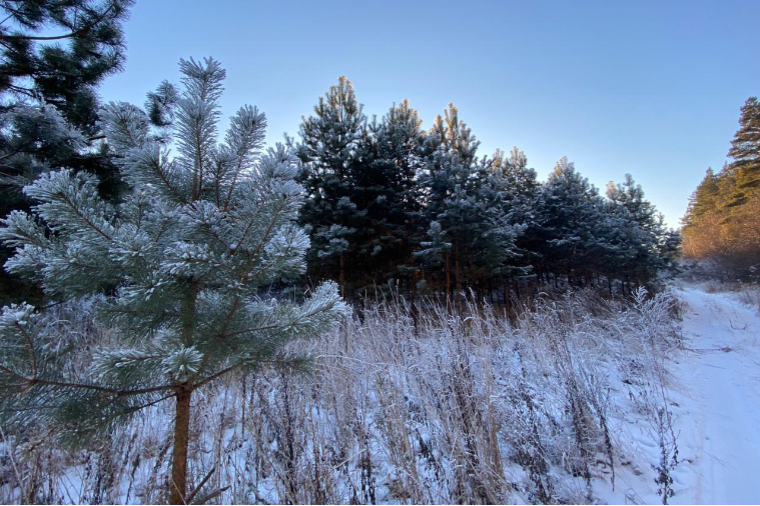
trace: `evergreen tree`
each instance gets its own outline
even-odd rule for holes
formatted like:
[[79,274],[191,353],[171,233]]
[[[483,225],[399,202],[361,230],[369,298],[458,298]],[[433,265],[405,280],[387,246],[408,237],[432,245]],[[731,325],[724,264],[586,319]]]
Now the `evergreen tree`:
[[[4,216],[13,209],[28,210],[29,203],[20,189],[48,169],[65,167],[95,173],[101,178],[100,188],[108,198],[115,198],[122,188],[115,177],[116,171],[99,140],[101,136],[97,124],[98,103],[96,89],[105,77],[121,69],[125,56],[121,27],[133,0],[91,0],[0,1],[0,12],[4,20],[0,27],[0,146],[0,215]],[[5,277],[4,272],[0,277],[0,284],[8,286],[2,293],[19,292],[21,286]],[[10,251],[3,249],[0,254],[3,261],[9,256]]]
[[361,163],[359,147],[365,134],[366,119],[356,98],[353,84],[343,75],[337,85],[331,87],[325,97],[321,97],[312,117],[304,118],[300,130],[301,142],[298,147],[298,154],[304,164],[297,180],[305,187],[307,198],[301,212],[301,220],[308,228],[312,243],[312,248],[309,254],[309,274],[319,279],[338,276],[342,290],[345,290],[347,257],[355,251],[352,237],[361,225],[362,213],[354,202],[357,172]]
[[[0,93],[9,93],[18,98],[52,105],[63,114],[67,122],[90,136],[97,131],[97,98],[95,89],[104,77],[121,69],[125,58],[121,24],[127,15],[133,0],[51,0],[17,1],[6,0],[0,4],[5,21],[0,27],[2,59],[0,63]],[[43,30],[52,34],[42,34]]]
[[682,220],[683,226],[682,231],[684,239],[684,254],[689,257],[702,259],[718,256],[719,250],[725,247],[723,239],[723,227],[721,223],[725,217],[727,208],[723,206],[724,197],[733,194],[733,178],[728,175],[727,167],[725,166],[721,173],[716,174],[709,168],[695,191],[691,195],[685,216]]
[[[89,174],[65,169],[45,174],[23,190],[36,203],[31,214],[14,210],[4,221],[0,237],[17,251],[5,266],[10,272],[38,279],[51,298],[64,299],[103,292],[105,286],[118,288],[99,301],[98,321],[116,330],[113,341],[94,351],[51,346],[32,306],[20,305],[4,308],[0,317],[0,382],[3,423],[41,422],[56,428],[61,439],[81,442],[146,407],[173,398],[175,411],[170,502],[181,505],[187,501],[187,454],[192,396],[197,390],[231,371],[253,371],[265,365],[298,366],[304,360],[288,342],[322,333],[347,312],[333,283],[322,284],[302,303],[278,301],[267,295],[266,286],[303,274],[308,238],[295,224],[302,201],[302,188],[293,180],[297,171],[295,158],[281,145],[260,154],[266,119],[255,107],[243,106],[233,118],[223,144],[217,144],[218,103],[225,73],[215,60],[180,62],[185,90],[176,103],[175,125],[177,154],[173,158],[145,112],[127,103],[109,103],[100,114],[109,144],[116,154],[119,172],[132,191],[118,206],[103,200],[97,192],[98,179]],[[92,354],[91,366],[85,371],[75,371],[71,366],[77,353]]]
[[656,279],[658,275],[674,268],[675,259],[680,243],[679,236],[665,227],[662,215],[657,212],[655,207],[647,200],[640,185],[636,184],[631,175],[626,173],[624,183],[615,185],[611,182],[607,188],[607,196],[610,202],[610,212],[617,220],[612,226],[613,233],[623,238],[616,247],[619,254],[610,256],[615,260],[615,268],[608,273],[608,277],[621,277],[627,282],[631,281],[637,285],[644,284]]
[[437,272],[442,266],[444,278],[438,281],[444,283],[446,296],[449,301],[454,293],[453,277],[457,293],[461,293],[462,285],[461,260],[463,247],[460,232],[466,232],[467,224],[459,221],[459,216],[449,214],[448,209],[453,199],[457,199],[460,207],[469,196],[467,190],[471,183],[471,169],[479,143],[465,123],[459,120],[457,107],[450,103],[442,116],[436,117],[426,139],[424,165],[420,178],[420,182],[425,200],[425,222],[429,223],[428,236],[416,253],[425,264]]
[[691,258],[715,260],[725,269],[729,269],[731,276],[746,277],[760,262],[760,229],[757,218],[760,207],[760,102],[754,97],[750,97],[741,109],[740,126],[734,137],[729,154],[733,161],[725,165],[717,175],[709,171],[692,196],[683,223],[684,254]]
[[483,290],[489,277],[502,276],[508,267],[504,264],[516,254],[514,242],[521,229],[510,224],[502,206],[500,182],[490,169],[492,162],[486,159],[476,160],[476,151],[479,143],[464,122],[459,119],[456,107],[450,103],[444,115],[437,117],[429,133],[427,146],[428,152],[420,183],[424,191],[426,221],[431,224],[427,239],[417,253],[433,269],[443,268],[445,292],[449,300],[455,292],[459,296],[466,287]]
[[515,146],[507,159],[501,150],[495,152],[492,165],[493,171],[498,177],[500,181],[503,201],[508,207],[507,211],[515,223],[528,223],[535,219],[534,209],[541,186],[537,179],[536,171],[528,166],[527,156]]
[[734,175],[736,182],[735,195],[730,205],[737,205],[745,202],[752,196],[757,194],[760,189],[760,103],[756,97],[750,97],[741,108],[740,128],[735,134],[728,155],[734,160],[729,166],[729,171]]
[[515,146],[509,156],[505,158],[505,153],[499,149],[493,156],[492,171],[498,191],[502,210],[510,224],[520,227],[521,231],[515,242],[515,246],[518,253],[520,266],[511,270],[508,274],[525,275],[531,271],[533,263],[540,261],[539,235],[540,225],[537,211],[541,194],[541,185],[538,181],[536,171],[532,168],[528,168],[527,156]]
[[412,254],[424,233],[421,220],[422,205],[421,192],[416,179],[422,165],[422,148],[424,137],[420,129],[421,120],[416,112],[405,99],[399,106],[394,105],[380,122],[373,121],[365,131],[360,144],[360,164],[355,174],[356,185],[352,197],[362,214],[359,228],[356,238],[356,254],[351,264],[360,271],[353,276],[356,285],[366,287],[373,283],[384,283],[390,279],[402,277],[413,290],[415,268]]
[[660,270],[670,277],[674,276],[682,272],[679,264],[679,260],[682,255],[683,238],[681,232],[665,226],[664,219],[664,215],[658,213],[659,228],[660,232],[658,236],[657,248],[659,255],[659,262],[658,266]]
[[718,179],[711,167],[706,170],[705,176],[691,196],[683,222],[685,227],[695,226],[703,215],[717,211],[719,204],[719,192]]
[[[611,297],[614,293],[615,282],[620,280],[622,293],[628,293],[632,287],[638,285],[640,270],[642,265],[638,256],[642,251],[648,252],[654,245],[649,236],[641,229],[628,208],[611,199],[606,202],[601,230],[604,234],[604,241],[605,249],[604,254],[594,266],[598,274],[605,276]],[[608,187],[608,199],[611,192],[610,187],[615,188],[614,184],[610,183]]]
[[599,195],[598,190],[576,171],[574,165],[564,157],[557,164],[554,171],[543,187],[539,210],[543,243],[541,267],[543,272],[552,272],[556,275],[566,275],[568,280],[582,283],[596,270],[600,268],[603,256],[608,246],[608,222],[605,218],[605,202]]

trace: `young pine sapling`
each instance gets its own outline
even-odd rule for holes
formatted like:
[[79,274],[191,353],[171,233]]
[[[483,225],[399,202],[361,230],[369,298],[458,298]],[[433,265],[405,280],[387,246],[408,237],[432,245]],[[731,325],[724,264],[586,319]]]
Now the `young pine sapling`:
[[[334,326],[347,311],[333,282],[322,283],[303,303],[289,303],[266,297],[262,289],[304,273],[308,237],[295,224],[302,201],[302,188],[295,182],[296,160],[282,144],[261,154],[266,118],[254,107],[244,106],[232,118],[223,144],[217,141],[218,104],[225,72],[215,59],[180,61],[184,91],[171,103],[173,123],[154,130],[148,114],[127,103],[110,103],[100,112],[109,147],[115,152],[121,176],[132,190],[120,205],[111,205],[98,196],[96,177],[64,169],[48,173],[23,190],[36,203],[31,214],[14,211],[3,222],[0,238],[17,252],[6,264],[6,270],[39,281],[50,298],[62,300],[93,294],[104,294],[98,305],[98,321],[112,330],[113,340],[96,351],[86,371],[75,371],[68,362],[78,350],[57,348],[49,340],[33,306],[19,305],[4,308],[0,317],[0,408],[7,421],[55,425],[62,440],[82,441],[146,407],[172,398],[176,408],[170,503],[181,504],[191,499],[187,489],[187,456],[193,392],[234,370],[250,371],[268,364],[296,366],[305,359],[284,345],[296,339],[315,336]],[[168,149],[172,140],[176,156]]]

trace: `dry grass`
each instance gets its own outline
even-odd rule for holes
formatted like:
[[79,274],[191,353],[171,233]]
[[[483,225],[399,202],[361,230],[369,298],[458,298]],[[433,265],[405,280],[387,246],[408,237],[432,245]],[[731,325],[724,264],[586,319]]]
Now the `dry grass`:
[[699,284],[706,293],[735,293],[741,303],[754,307],[760,311],[760,277],[758,273],[758,266],[752,266],[749,270],[749,274],[744,280],[726,275],[715,262],[693,262],[681,277],[685,281]]
[[[614,481],[618,457],[616,392],[626,389],[635,397],[646,399],[640,410],[654,417],[661,405],[650,380],[666,381],[665,354],[678,343],[672,312],[674,302],[667,294],[626,303],[605,301],[590,293],[578,293],[555,300],[537,299],[534,311],[524,311],[512,322],[483,307],[470,306],[459,316],[449,315],[443,307],[432,305],[422,312],[416,329],[403,301],[379,303],[344,324],[340,330],[309,344],[315,357],[314,374],[294,376],[270,370],[251,377],[234,376],[217,383],[195,396],[190,475],[196,486],[213,470],[197,497],[212,503],[507,503],[518,501],[549,503],[593,501],[595,483]],[[53,447],[46,431],[36,427],[4,434],[0,452],[0,501],[7,503],[163,503],[166,499],[172,406],[167,404],[146,410],[86,450],[68,453]]]
[[743,303],[751,306],[760,311],[760,285],[756,284],[745,284],[740,287],[738,291],[738,296],[739,300]]

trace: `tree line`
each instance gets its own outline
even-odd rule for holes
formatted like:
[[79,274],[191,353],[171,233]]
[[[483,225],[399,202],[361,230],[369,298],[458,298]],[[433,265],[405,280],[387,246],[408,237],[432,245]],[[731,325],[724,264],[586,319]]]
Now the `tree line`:
[[673,267],[681,236],[666,227],[661,216],[629,174],[621,184],[609,183],[604,196],[563,157],[545,182],[539,182],[524,153],[515,148],[508,154],[500,150],[490,156],[477,156],[479,143],[452,103],[435,119],[430,130],[423,130],[419,116],[406,100],[392,106],[382,118],[367,118],[350,81],[343,76],[318,102],[312,115],[303,119],[297,141],[291,140],[303,164],[298,178],[308,194],[300,219],[309,232],[312,246],[308,254],[308,276],[315,280],[329,278],[338,280],[344,294],[349,297],[395,284],[407,293],[445,294],[448,300],[467,289],[499,301],[519,289],[518,279],[532,279],[535,283],[568,286],[606,286],[610,291],[650,283],[660,274]]
[[[499,151],[490,156],[478,156],[479,143],[451,103],[427,130],[407,100],[393,106],[384,116],[367,118],[349,80],[342,76],[303,121],[297,138],[288,141],[303,165],[296,180],[304,187],[307,199],[298,219],[311,239],[305,282],[311,285],[326,279],[336,279],[344,295],[351,299],[391,288],[413,295],[444,295],[448,300],[469,290],[505,302],[529,280],[532,284],[563,286],[603,286],[612,291],[650,283],[671,266],[679,246],[679,235],[665,227],[661,217],[629,174],[621,184],[609,184],[603,196],[566,158],[560,160],[546,182],[540,182],[521,150]],[[12,23],[0,27],[3,56],[0,90],[4,99],[0,113],[0,150],[2,203],[0,213],[4,216],[13,210],[29,210],[32,203],[20,189],[51,169],[68,168],[98,175],[98,190],[109,202],[121,203],[127,191],[114,163],[114,153],[102,130],[97,86],[107,76],[122,69],[125,49],[121,25],[133,2],[78,0],[74,2],[9,3],[3,7]],[[169,137],[175,127],[179,88],[165,81],[147,96],[145,104],[148,122]],[[24,284],[4,273],[0,276],[5,300],[34,299],[35,285]],[[50,37],[39,34],[43,26],[60,28],[61,35]],[[6,248],[0,253],[4,262],[12,252]]]
[[760,103],[756,97],[750,97],[741,108],[740,126],[733,138],[728,155],[731,159],[717,174],[710,168],[692,195],[683,222],[683,251],[685,256],[692,259],[713,261],[726,273],[733,277],[746,278],[757,275],[756,269],[760,266]]

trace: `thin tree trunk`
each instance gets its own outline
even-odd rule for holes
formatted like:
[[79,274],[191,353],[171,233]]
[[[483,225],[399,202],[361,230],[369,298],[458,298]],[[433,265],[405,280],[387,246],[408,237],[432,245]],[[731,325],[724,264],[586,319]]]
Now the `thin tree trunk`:
[[505,280],[502,288],[503,288],[504,303],[507,316],[510,316],[512,312],[511,309],[511,302],[509,294],[509,287],[508,287],[510,280]]
[[446,291],[447,307],[449,308],[449,312],[451,312],[451,302],[452,298],[451,289],[451,284],[450,261],[450,254],[446,252],[445,257],[445,264],[446,286]]
[[341,253],[340,259],[340,263],[339,280],[340,286],[341,296],[345,298],[346,297],[345,286],[345,255]]
[[185,499],[187,488],[187,463],[189,436],[191,390],[185,385],[177,386],[176,397],[176,414],[172,463],[172,479],[169,503],[175,505],[186,504]]
[[459,246],[459,242],[458,238],[455,242],[455,277],[456,295],[457,301],[460,296],[462,288],[460,264]]
[[412,272],[411,283],[411,314],[413,322],[414,330],[414,335],[417,336],[419,331],[419,317],[417,303],[417,291],[418,271],[415,267]]
[[[176,398],[174,438],[172,465],[172,481],[170,485],[170,491],[169,504],[186,504],[185,498],[187,491],[187,459],[189,436],[190,410],[190,403],[193,387],[187,382],[176,386],[175,391]],[[183,320],[181,338],[184,345],[189,347],[193,345],[193,336],[195,319],[195,310],[199,286],[196,281],[192,286],[192,291],[182,299],[180,308]]]

